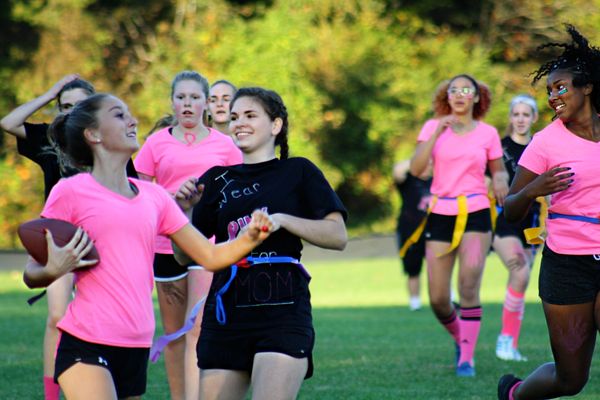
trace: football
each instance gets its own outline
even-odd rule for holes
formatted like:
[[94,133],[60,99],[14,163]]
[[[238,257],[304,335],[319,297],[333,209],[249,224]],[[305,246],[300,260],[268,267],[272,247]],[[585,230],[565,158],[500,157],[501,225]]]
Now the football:
[[[46,265],[48,256],[47,243],[45,233],[48,229],[52,234],[55,244],[60,247],[66,245],[71,239],[75,233],[78,227],[68,222],[62,220],[45,218],[39,218],[21,224],[18,229],[18,235],[23,245],[29,254],[41,265]],[[86,260],[100,259],[95,245],[83,259]]]

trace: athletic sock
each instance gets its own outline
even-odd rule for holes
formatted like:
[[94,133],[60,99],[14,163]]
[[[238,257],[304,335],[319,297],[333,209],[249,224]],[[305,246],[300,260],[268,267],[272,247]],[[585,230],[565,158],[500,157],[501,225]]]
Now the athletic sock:
[[53,377],[45,376],[43,377],[44,391],[44,400],[59,400],[60,396],[60,386],[56,383],[54,381]]
[[517,348],[525,308],[524,293],[516,292],[512,287],[508,286],[503,307],[502,322],[502,327],[501,334],[511,336],[513,339],[513,348]]
[[473,357],[479,334],[481,322],[482,310],[481,306],[475,306],[477,307],[463,308],[461,307],[460,312],[461,316],[459,321],[460,327],[460,358],[457,365],[467,362],[473,366]]
[[508,395],[509,400],[514,400],[514,393],[517,388],[524,382],[522,381],[520,381],[513,385],[509,392],[509,397]]
[[438,318],[439,321],[450,334],[458,345],[460,338],[460,326],[455,309],[453,309],[451,314],[445,318]]

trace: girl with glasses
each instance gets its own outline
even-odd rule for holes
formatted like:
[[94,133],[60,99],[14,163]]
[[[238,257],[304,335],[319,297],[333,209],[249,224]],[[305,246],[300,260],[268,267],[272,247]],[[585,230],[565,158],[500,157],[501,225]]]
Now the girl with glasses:
[[[456,375],[462,377],[475,376],[474,354],[479,334],[482,312],[479,292],[487,253],[490,247],[492,236],[490,205],[485,178],[486,166],[491,171],[495,198],[501,205],[508,190],[508,177],[502,161],[502,150],[497,130],[481,120],[490,107],[490,94],[488,88],[469,75],[461,74],[441,84],[435,94],[434,103],[435,118],[426,122],[418,137],[418,144],[410,166],[410,173],[417,176],[424,172],[429,163],[433,162],[432,200],[429,205],[429,214],[423,227],[426,243],[426,257],[428,268],[430,304],[438,320],[454,339],[456,350]],[[451,280],[454,264],[458,257],[458,288],[460,305],[458,311],[451,301]]]

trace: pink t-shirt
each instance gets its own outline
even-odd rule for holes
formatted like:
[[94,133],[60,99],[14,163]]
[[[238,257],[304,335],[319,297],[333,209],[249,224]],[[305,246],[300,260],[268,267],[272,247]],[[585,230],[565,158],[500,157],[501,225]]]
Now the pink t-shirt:
[[[600,218],[600,176],[598,165],[600,154],[600,144],[582,138],[569,131],[558,118],[541,131],[535,134],[520,159],[519,165],[538,175],[558,166],[563,167],[570,167],[574,175],[574,182],[568,189],[552,194],[548,213],[555,213]],[[600,254],[600,225],[591,223],[559,218],[547,221],[547,234],[546,245],[555,252],[562,254],[583,255]]]
[[75,271],[76,293],[74,300],[69,305],[65,315],[58,324],[58,328],[86,341],[120,347],[147,347],[151,345],[155,326],[152,296],[153,284],[153,263],[156,234],[170,235],[190,222],[164,189],[155,184],[129,178],[140,192],[131,200],[113,192],[101,185],[89,173],[81,173],[72,177],[62,179],[52,190],[42,212],[43,217],[61,219],[82,227],[94,241],[101,258],[99,264],[89,269]]
[[[446,128],[440,135],[434,145],[432,153],[434,167],[431,193],[439,197],[432,212],[444,215],[458,215],[457,201],[453,199],[460,195],[467,195],[468,210],[470,213],[490,207],[485,180],[485,173],[488,161],[502,158],[502,151],[501,142],[496,128],[481,121],[478,121],[476,128],[467,133],[459,135],[453,132],[451,128]],[[431,119],[425,123],[418,137],[419,142],[427,141],[433,134],[439,123],[438,119]],[[448,196],[452,199],[443,199]]]
[[[190,145],[183,143],[172,136],[169,132],[170,126],[152,134],[147,139],[134,160],[135,167],[138,172],[155,178],[157,183],[167,189],[171,194],[175,194],[183,183],[188,179],[193,177],[197,178],[204,174],[208,169],[214,166],[226,166],[239,164],[243,161],[241,152],[230,137],[212,128],[208,128],[210,134],[200,142]],[[156,253],[172,254],[173,252],[170,241],[165,237],[157,237]]]

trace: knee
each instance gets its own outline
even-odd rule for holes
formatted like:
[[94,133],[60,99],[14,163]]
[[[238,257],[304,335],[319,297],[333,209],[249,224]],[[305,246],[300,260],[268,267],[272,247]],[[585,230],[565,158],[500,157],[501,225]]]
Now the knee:
[[561,390],[563,396],[574,396],[581,392],[585,386],[589,378],[589,373],[584,374],[580,375],[566,379],[561,380],[559,381]]
[[449,298],[442,296],[438,296],[430,298],[430,304],[433,311],[438,317],[445,317],[450,314],[452,310]]

